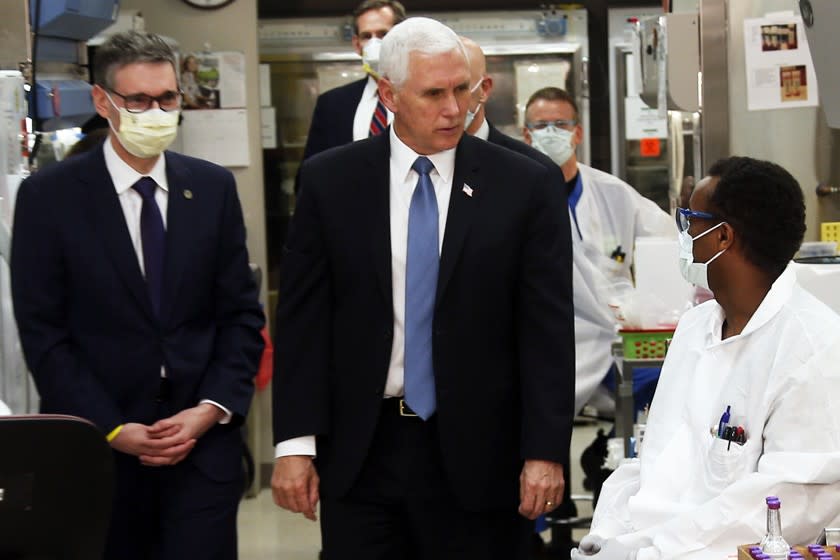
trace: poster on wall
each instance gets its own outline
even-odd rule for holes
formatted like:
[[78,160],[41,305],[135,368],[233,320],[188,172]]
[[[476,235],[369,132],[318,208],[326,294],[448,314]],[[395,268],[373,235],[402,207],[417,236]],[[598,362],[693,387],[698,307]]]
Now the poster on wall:
[[802,18],[790,12],[767,14],[764,18],[744,19],[744,32],[748,101],[748,110],[762,110],[817,106],[819,102],[816,76],[808,45]]
[[245,75],[245,53],[231,51],[227,52],[202,52],[186,54],[181,60],[181,87],[184,95],[183,106],[184,110],[241,108],[246,106]]

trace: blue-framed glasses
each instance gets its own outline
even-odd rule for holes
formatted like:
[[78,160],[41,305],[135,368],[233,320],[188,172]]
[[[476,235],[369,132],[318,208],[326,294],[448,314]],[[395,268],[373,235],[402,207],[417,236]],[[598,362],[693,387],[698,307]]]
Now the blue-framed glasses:
[[697,211],[684,208],[677,208],[675,214],[676,221],[679,232],[686,232],[690,225],[690,219],[694,218],[697,219],[703,219],[712,220],[719,219],[715,215],[707,212]]

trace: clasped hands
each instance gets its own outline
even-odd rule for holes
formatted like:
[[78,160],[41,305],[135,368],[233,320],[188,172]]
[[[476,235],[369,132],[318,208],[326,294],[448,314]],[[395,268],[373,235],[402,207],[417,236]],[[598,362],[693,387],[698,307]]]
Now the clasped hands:
[[110,445],[115,449],[127,454],[137,456],[142,464],[148,466],[162,466],[175,465],[188,456],[199,438],[216,423],[224,417],[224,413],[220,408],[208,403],[202,403],[195,407],[185,409],[171,417],[159,420],[150,426],[138,423],[127,423]]

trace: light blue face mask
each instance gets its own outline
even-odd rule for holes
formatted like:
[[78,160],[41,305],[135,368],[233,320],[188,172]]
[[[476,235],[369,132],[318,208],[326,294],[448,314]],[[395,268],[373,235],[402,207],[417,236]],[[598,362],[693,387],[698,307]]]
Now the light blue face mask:
[[683,277],[690,283],[708,290],[710,289],[708,281],[708,266],[722,254],[724,253],[726,249],[721,250],[705,263],[700,263],[694,262],[693,249],[693,242],[721,226],[727,222],[721,222],[693,238],[687,231],[679,231],[679,241],[680,249],[679,260],[680,270]]

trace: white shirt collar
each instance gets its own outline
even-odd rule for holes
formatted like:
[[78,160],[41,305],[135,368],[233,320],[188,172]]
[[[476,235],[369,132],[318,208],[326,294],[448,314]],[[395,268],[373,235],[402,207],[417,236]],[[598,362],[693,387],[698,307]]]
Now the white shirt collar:
[[[391,179],[397,180],[401,182],[405,181],[415,161],[420,155],[405,144],[397,135],[393,126],[390,126],[390,157],[396,163],[399,170],[399,176]],[[434,169],[447,184],[451,184],[454,174],[454,170],[456,147],[448,150],[425,156],[431,160],[434,165]]]
[[122,160],[113,147],[112,142],[117,140],[112,138],[113,133],[110,133],[104,144],[104,154],[106,166],[118,195],[120,195],[128,190],[142,177],[146,176],[150,177],[164,190],[168,192],[168,182],[166,176],[165,156],[162,154],[158,158],[154,166],[147,175],[143,175],[135,170]]
[[716,302],[716,312],[711,314],[710,321],[710,344],[727,343],[749,335],[759,329],[766,324],[778,313],[791,297],[796,282],[796,271],[789,265],[776,280],[744,328],[741,333],[722,341],[722,333],[723,323],[725,319],[722,307]]
[[378,88],[378,84],[374,78],[369,75],[362,95],[362,99],[366,99],[373,98],[377,96]]
[[486,118],[482,118],[482,123],[479,128],[475,133],[474,136],[483,140],[487,141],[489,137],[489,130],[490,132],[489,124]]

